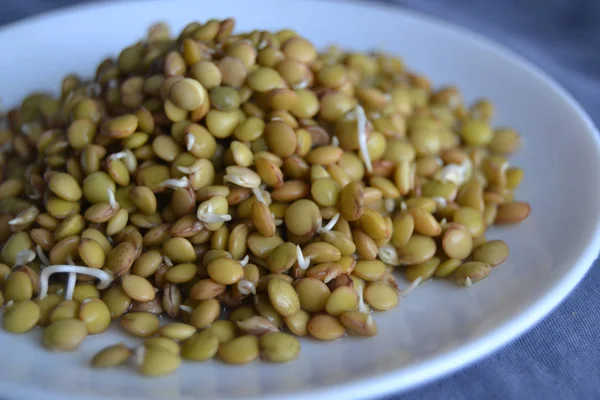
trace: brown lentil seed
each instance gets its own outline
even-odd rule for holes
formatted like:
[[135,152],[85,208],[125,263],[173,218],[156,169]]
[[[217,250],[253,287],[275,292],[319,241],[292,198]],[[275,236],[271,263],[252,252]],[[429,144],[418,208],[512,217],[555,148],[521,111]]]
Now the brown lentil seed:
[[513,224],[518,223],[524,220],[530,214],[531,210],[529,203],[523,202],[513,202],[511,203],[503,204],[499,206],[497,214],[494,222],[497,224]]
[[106,260],[105,268],[111,271],[116,276],[121,276],[129,271],[136,257],[137,249],[130,243],[126,242],[122,242],[115,247],[109,254]]

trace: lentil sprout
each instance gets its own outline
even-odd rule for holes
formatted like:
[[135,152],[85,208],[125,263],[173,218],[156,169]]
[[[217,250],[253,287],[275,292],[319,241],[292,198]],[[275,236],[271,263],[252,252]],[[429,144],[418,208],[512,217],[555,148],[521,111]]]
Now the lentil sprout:
[[[60,94],[34,93],[1,116],[0,145],[0,295],[6,331],[23,333],[42,325],[46,347],[56,351],[75,351],[88,335],[102,332],[113,319],[129,334],[146,339],[136,350],[119,343],[101,351],[91,361],[95,367],[115,367],[133,356],[141,374],[152,376],[171,374],[182,360],[201,361],[215,357],[232,364],[248,364],[260,357],[274,363],[296,359],[301,345],[292,335],[333,341],[347,334],[375,336],[378,331],[371,310],[391,310],[424,280],[445,278],[467,289],[487,276],[510,255],[506,242],[485,240],[486,230],[496,224],[517,224],[529,216],[531,205],[515,199],[515,191],[523,179],[523,170],[509,164],[508,157],[520,148],[519,132],[492,124],[494,106],[485,98],[466,105],[457,87],[435,86],[427,78],[406,68],[401,58],[379,53],[358,54],[332,47],[322,52],[292,30],[234,33],[234,19],[189,24],[177,37],[163,23],[150,27],[147,37],[99,64],[92,79],[68,75],[63,80]],[[401,291],[392,272],[400,270],[411,283]],[[177,320],[160,329],[161,315]]]

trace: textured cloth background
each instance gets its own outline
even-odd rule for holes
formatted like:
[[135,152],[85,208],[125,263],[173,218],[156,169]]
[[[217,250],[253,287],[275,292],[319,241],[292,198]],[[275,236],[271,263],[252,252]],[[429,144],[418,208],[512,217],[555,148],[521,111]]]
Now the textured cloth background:
[[[593,267],[578,288],[548,317],[524,336],[491,356],[453,375],[401,395],[390,395],[385,399],[487,399],[600,399],[600,269]],[[600,1],[591,0],[377,0],[419,10],[459,24],[493,38],[529,59],[550,74],[575,96],[599,126],[600,123]],[[72,0],[0,0],[0,25],[48,10],[83,2]]]

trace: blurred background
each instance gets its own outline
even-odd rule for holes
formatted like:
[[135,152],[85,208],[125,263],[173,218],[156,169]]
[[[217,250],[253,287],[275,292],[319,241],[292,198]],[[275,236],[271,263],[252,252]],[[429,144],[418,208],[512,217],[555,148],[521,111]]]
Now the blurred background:
[[[453,375],[402,395],[391,395],[387,399],[538,399],[600,399],[600,339],[597,328],[600,318],[595,316],[600,308],[600,270],[594,267],[585,279],[560,307],[536,327],[515,342],[491,356]],[[548,73],[569,91],[582,105],[596,123],[600,124],[600,22],[600,0],[370,0],[372,4],[385,3],[420,11],[458,24],[496,40],[529,60]],[[70,5],[95,2],[92,0],[0,0],[0,26],[23,18]],[[7,62],[7,55],[3,54],[2,62]]]
[[[600,120],[600,96],[594,95],[600,92],[600,41],[600,1],[596,0],[364,0],[364,2],[393,4],[425,12],[459,24],[493,38],[528,58],[555,78],[575,96],[598,124]],[[75,4],[98,2],[98,0],[0,0],[0,25],[43,12]]]

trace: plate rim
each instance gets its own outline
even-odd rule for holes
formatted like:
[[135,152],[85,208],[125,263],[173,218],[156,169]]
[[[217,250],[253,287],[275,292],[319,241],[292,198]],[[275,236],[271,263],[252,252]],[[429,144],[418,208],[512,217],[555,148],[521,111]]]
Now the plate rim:
[[[324,388],[301,390],[294,393],[275,393],[245,398],[248,400],[274,400],[284,397],[290,400],[313,400],[317,398],[336,398],[355,399],[379,396],[394,393],[399,394],[442,378],[464,369],[476,362],[499,351],[534,327],[560,305],[582,280],[598,258],[600,250],[600,220],[597,220],[594,232],[575,261],[572,268],[565,272],[553,288],[531,304],[518,315],[472,342],[461,346],[405,369],[396,369],[377,375],[361,377],[350,383],[338,383]],[[576,99],[556,80],[534,62],[525,56],[484,34],[438,16],[397,4],[391,4],[366,0],[302,0],[303,3],[329,3],[338,7],[354,7],[358,9],[376,9],[402,15],[410,19],[430,25],[434,25],[457,34],[460,38],[488,49],[519,68],[533,74],[556,95],[564,100],[570,106],[581,121],[595,146],[596,156],[600,159],[600,140],[599,131],[592,119]],[[83,3],[64,6],[10,22],[0,27],[0,36],[16,29],[22,29],[37,21],[62,17],[99,8],[119,8],[126,4],[140,3],[151,4],[165,3],[163,0],[110,0],[112,1]],[[42,396],[50,400],[59,399],[62,395],[49,393],[41,389],[6,381],[3,385],[5,392],[18,398],[28,398],[32,396]],[[83,399],[99,399],[105,397],[93,395],[77,396]],[[300,0],[278,0],[282,2],[300,3]],[[191,0],[172,0],[171,3],[186,2]]]

